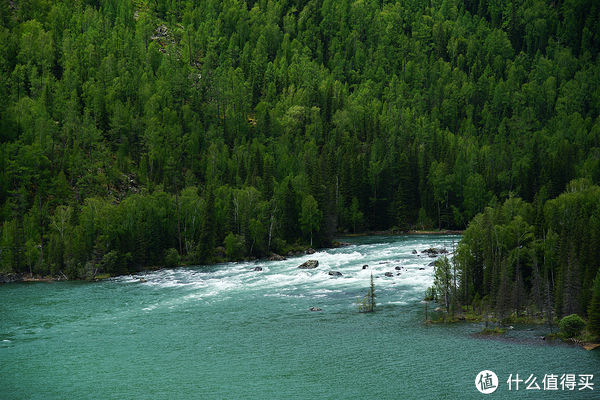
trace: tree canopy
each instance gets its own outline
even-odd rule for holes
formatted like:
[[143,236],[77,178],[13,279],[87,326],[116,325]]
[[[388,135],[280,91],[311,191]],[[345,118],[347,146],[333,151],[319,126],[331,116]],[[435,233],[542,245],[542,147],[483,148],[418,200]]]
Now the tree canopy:
[[[561,194],[572,179],[583,178],[594,185],[600,183],[600,27],[600,4],[594,0],[489,2],[449,0],[305,0],[149,1],[25,0],[0,3],[0,230],[0,271],[85,275],[99,271],[121,273],[173,261],[175,248],[186,262],[203,263],[225,258],[255,257],[280,252],[297,243],[327,245],[335,233],[396,228],[464,228],[475,215],[475,222],[491,217],[485,206],[504,203],[518,208],[519,221],[504,215],[498,235],[519,232],[518,241],[492,251],[492,256],[510,259],[513,270],[527,276],[529,255],[519,246],[531,246],[540,235],[527,229],[542,213],[556,234],[579,227],[560,225],[555,203],[531,216],[517,198],[536,205]],[[584,310],[591,293],[585,283],[582,298],[560,296],[560,308]],[[571,262],[561,276],[589,273],[587,264]],[[579,260],[582,244],[564,245],[565,260]],[[482,273],[489,290],[501,284]]]

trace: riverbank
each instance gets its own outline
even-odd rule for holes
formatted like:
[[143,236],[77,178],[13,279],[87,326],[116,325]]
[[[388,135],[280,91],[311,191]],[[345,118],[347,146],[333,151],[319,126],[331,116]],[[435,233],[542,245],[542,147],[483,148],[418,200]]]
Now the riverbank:
[[351,237],[374,236],[391,236],[414,235],[462,235],[464,232],[464,230],[413,230],[401,231],[390,229],[391,230],[375,231],[368,231],[356,233],[346,233],[339,236],[337,238]]
[[[99,281],[105,279],[112,277],[110,274],[99,274],[91,278],[87,279],[74,279],[68,277],[62,273],[57,275],[46,275],[23,273],[0,273],[0,284],[7,283],[27,283],[44,282],[67,281],[75,280],[88,281]],[[159,267],[154,270],[160,269]]]
[[[84,278],[70,278],[62,272],[56,275],[45,275],[25,273],[18,273],[11,272],[7,273],[0,273],[0,284],[5,283],[53,282],[56,281],[84,281],[95,282],[114,277],[131,275],[131,273],[114,275],[103,273]],[[350,245],[350,244],[342,241],[334,240],[329,247],[314,249],[308,246],[294,245],[281,255],[274,253],[266,257],[258,258],[247,258],[239,261],[249,262],[250,261],[258,262],[263,261],[281,261],[285,260],[289,257],[298,257],[309,254],[313,254],[318,251],[343,247]],[[168,268],[167,266],[149,266],[142,270],[134,273],[141,274]],[[225,259],[217,258],[214,263],[205,265],[210,266],[231,261]],[[181,263],[174,268],[191,266],[196,264]]]
[[[433,310],[432,314],[437,314],[436,318],[426,321],[427,324],[451,325],[461,323],[475,325],[479,325],[485,322],[484,328],[480,332],[473,334],[478,337],[493,337],[501,339],[505,338],[510,332],[527,332],[539,329],[548,324],[547,320],[539,317],[523,315],[504,318],[501,323],[493,314],[486,316],[471,310],[463,310],[453,315],[449,315],[444,311],[438,309]],[[538,338],[548,344],[564,344],[577,346],[589,351],[600,348],[600,341],[595,340],[588,335],[583,334],[577,338],[566,338],[559,330],[559,320],[554,320],[549,330],[554,333],[547,332],[540,334]]]
[[[350,243],[345,242],[344,238],[372,236],[434,235],[453,235],[462,234],[464,231],[452,230],[428,231],[413,230],[398,232],[391,230],[384,231],[371,231],[337,236],[332,242],[330,246],[314,249],[306,245],[294,245],[290,246],[281,254],[272,253],[268,256],[260,258],[247,258],[237,261],[277,261],[284,260],[288,257],[299,257],[308,254],[312,254],[316,252],[348,246]],[[103,280],[108,278],[131,274],[112,275],[104,273],[85,278],[70,278],[62,272],[56,275],[45,275],[25,273],[0,273],[0,284],[7,283],[46,282],[74,280],[93,282]],[[155,271],[168,267],[164,266],[150,266],[142,270],[135,273],[142,273],[151,271]],[[231,261],[226,259],[217,257],[214,263],[206,264],[209,266]],[[176,268],[190,266],[195,264],[180,263]]]

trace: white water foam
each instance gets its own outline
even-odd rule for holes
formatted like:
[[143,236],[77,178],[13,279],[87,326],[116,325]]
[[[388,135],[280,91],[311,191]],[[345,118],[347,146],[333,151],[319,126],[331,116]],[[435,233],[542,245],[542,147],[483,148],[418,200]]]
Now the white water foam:
[[[140,288],[146,287],[158,290],[181,291],[180,295],[173,297],[171,293],[156,304],[145,304],[142,309],[147,312],[164,307],[172,308],[195,301],[220,301],[243,294],[258,293],[265,297],[326,298],[343,292],[358,293],[368,287],[372,273],[378,291],[388,297],[383,304],[392,304],[403,305],[410,299],[421,300],[424,292],[433,283],[433,267],[428,266],[434,258],[426,257],[420,252],[431,247],[449,247],[453,238],[442,238],[434,244],[430,239],[420,242],[415,240],[353,245],[342,249],[329,250],[281,261],[265,261],[230,263],[212,267],[207,273],[200,268],[184,268],[156,271],[137,275],[115,278],[114,281],[125,284],[138,283]],[[319,260],[319,267],[310,270],[298,269],[298,265],[310,259]],[[328,271],[339,271],[343,276],[329,276]],[[263,271],[252,271],[257,266],[261,267]],[[394,276],[388,277],[384,275],[390,271]],[[362,269],[366,263],[368,268]]]

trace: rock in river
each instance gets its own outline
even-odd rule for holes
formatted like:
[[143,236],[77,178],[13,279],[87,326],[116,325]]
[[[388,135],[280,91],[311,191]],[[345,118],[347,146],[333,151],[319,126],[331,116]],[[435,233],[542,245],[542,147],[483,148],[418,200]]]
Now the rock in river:
[[258,266],[254,268],[252,268],[252,271],[258,271],[256,272],[260,271],[263,271],[263,268]]
[[368,265],[366,264],[362,266],[362,268],[363,270],[368,268]]
[[309,260],[298,266],[298,268],[303,269],[312,269],[316,268],[319,264],[318,260]]
[[327,273],[331,276],[342,276],[342,273],[338,271],[330,271]]
[[318,307],[310,307],[309,310],[312,311],[322,311],[322,309]]
[[393,277],[393,273],[391,272],[386,272],[385,275],[387,277]]
[[272,253],[270,257],[267,259],[270,261],[282,261],[287,259],[285,257],[275,253]]

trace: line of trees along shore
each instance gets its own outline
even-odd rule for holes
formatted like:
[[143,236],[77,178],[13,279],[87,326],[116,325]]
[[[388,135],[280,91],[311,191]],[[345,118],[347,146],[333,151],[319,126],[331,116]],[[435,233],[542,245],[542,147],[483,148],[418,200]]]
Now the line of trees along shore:
[[565,192],[555,199],[544,201],[538,196],[531,204],[519,198],[509,198],[504,203],[488,207],[471,221],[456,251],[452,264],[446,259],[436,267],[436,287],[438,302],[444,303],[447,311],[459,310],[461,306],[469,306],[481,314],[494,314],[501,322],[517,320],[521,317],[551,320],[575,314],[587,317],[591,334],[600,337],[600,259],[597,254],[600,247],[600,186],[592,185],[587,179],[578,179],[569,183]]
[[[202,263],[282,252],[295,245],[327,245],[336,232],[417,228],[462,228],[485,207],[517,196],[534,205],[559,195],[573,178],[585,178],[596,185],[600,180],[600,28],[600,4],[595,1],[395,1],[377,0],[145,1],[25,0],[0,3],[0,225],[0,272],[61,273],[78,278],[99,272],[122,273],[178,262]],[[565,252],[578,255],[584,241]]]

